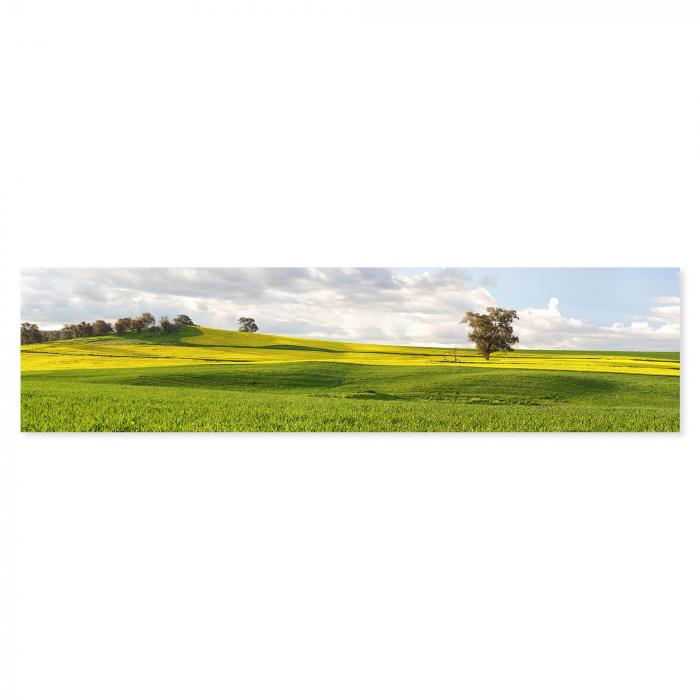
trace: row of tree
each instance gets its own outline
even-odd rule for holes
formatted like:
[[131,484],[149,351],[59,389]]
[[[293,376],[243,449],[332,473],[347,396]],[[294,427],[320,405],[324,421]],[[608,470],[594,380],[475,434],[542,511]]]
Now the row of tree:
[[36,343],[67,339],[108,335],[113,334],[123,335],[130,332],[137,333],[158,331],[163,332],[174,332],[185,326],[191,326],[196,325],[188,315],[182,314],[171,320],[166,316],[162,316],[157,323],[151,312],[145,312],[136,318],[128,317],[119,318],[113,324],[100,319],[93,322],[82,321],[77,324],[66,324],[58,331],[43,331],[34,323],[21,323],[21,344]]
[[[122,335],[129,333],[157,332],[174,332],[185,326],[191,326],[196,325],[188,315],[182,314],[171,320],[166,316],[161,316],[158,323],[151,312],[145,312],[136,318],[128,317],[119,318],[112,323],[99,319],[93,322],[82,321],[77,324],[65,324],[60,330],[52,331],[42,331],[36,323],[21,323],[21,343],[25,344],[115,334]],[[238,321],[239,331],[256,333],[259,329],[254,319],[249,317],[240,317]]]

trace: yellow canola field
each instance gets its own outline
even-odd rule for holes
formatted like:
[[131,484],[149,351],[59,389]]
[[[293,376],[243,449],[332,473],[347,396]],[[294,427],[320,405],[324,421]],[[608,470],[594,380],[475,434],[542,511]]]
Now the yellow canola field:
[[472,350],[458,349],[456,364],[452,349],[359,344],[227,331],[194,327],[186,330],[181,337],[166,338],[150,334],[88,338],[22,346],[21,367],[23,372],[62,370],[125,368],[210,364],[306,362],[334,362],[379,365],[421,366],[450,364],[456,367],[473,367],[602,372],[680,376],[680,363],[676,356],[658,357],[653,354],[620,354],[517,350],[509,354],[499,353],[486,362]]

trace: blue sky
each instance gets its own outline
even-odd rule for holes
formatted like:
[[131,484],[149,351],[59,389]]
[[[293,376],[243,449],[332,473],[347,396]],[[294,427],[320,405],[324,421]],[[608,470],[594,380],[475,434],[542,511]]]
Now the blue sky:
[[[514,309],[536,308],[547,304],[550,297],[559,298],[562,313],[599,325],[610,325],[616,322],[637,320],[646,316],[652,299],[664,297],[680,297],[680,273],[678,268],[466,268],[475,283],[484,282],[483,286],[495,295],[500,305]],[[417,274],[428,271],[433,273],[440,268],[401,268],[410,274]]]
[[520,317],[514,326],[522,348],[648,350],[678,350],[680,345],[680,278],[678,269],[660,268],[369,268],[51,268],[22,270],[22,318],[46,329],[61,327],[64,323],[132,316],[148,311],[156,316],[188,313],[199,325],[235,330],[237,317],[244,315],[255,318],[262,332],[348,341],[414,345],[466,346],[466,326],[458,323],[466,311],[482,311],[490,305],[516,309]]

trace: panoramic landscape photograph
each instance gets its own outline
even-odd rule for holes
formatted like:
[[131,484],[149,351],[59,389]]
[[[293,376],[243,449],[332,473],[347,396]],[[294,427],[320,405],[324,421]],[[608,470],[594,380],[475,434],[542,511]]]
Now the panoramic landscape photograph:
[[680,270],[671,268],[240,268],[29,268],[22,270],[21,351],[21,430],[28,432],[676,432],[680,430]]

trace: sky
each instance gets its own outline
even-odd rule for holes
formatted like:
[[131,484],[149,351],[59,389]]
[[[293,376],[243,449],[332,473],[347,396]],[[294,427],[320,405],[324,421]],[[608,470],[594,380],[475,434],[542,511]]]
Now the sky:
[[639,350],[680,350],[680,271],[675,268],[370,268],[30,268],[22,270],[22,320],[36,323],[44,330],[60,328],[63,324],[131,316],[149,311],[157,317],[187,314],[200,326],[236,330],[238,316],[253,316],[262,332],[333,340],[412,345],[466,346],[467,326],[459,323],[466,311],[482,312],[488,305],[518,310],[519,320],[513,325],[521,348]]

